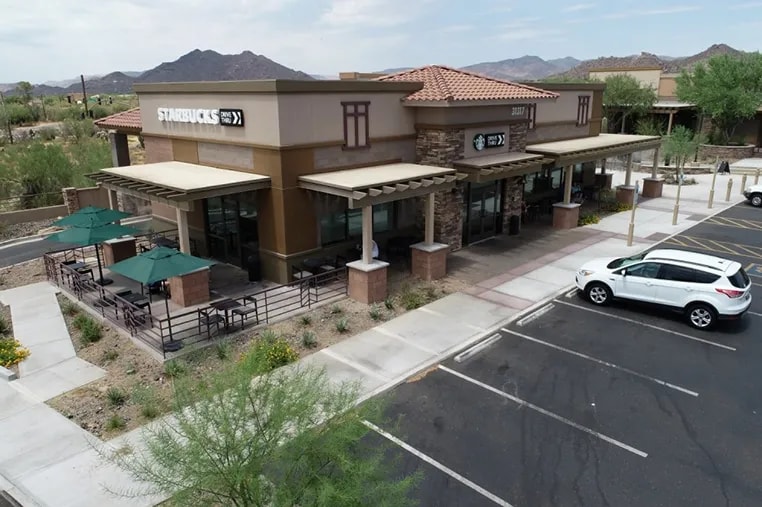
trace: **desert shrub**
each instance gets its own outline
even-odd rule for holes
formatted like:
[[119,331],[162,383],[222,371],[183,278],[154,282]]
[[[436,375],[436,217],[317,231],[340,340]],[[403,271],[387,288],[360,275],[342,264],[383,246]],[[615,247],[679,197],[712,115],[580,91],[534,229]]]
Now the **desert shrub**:
[[28,357],[30,354],[29,350],[23,347],[20,342],[12,338],[4,338],[0,340],[0,366],[9,367],[19,363]]
[[241,361],[245,363],[260,364],[264,364],[268,370],[273,370],[279,367],[292,363],[298,359],[298,354],[288,342],[276,336],[274,339],[261,339],[242,356]]
[[187,364],[181,360],[176,359],[165,362],[164,369],[166,375],[171,378],[178,378],[184,376],[187,372]]
[[106,396],[111,406],[118,407],[124,405],[127,401],[128,397],[127,393],[117,387],[111,387],[106,391]]
[[215,349],[218,359],[225,360],[229,358],[231,352],[231,348],[229,342],[220,342],[216,344]]
[[336,321],[335,326],[336,330],[340,333],[345,333],[349,331],[349,323],[347,319],[345,318],[341,318]]
[[133,391],[132,397],[133,401],[139,405],[141,414],[145,419],[153,419],[159,415],[160,411],[160,401],[155,390],[149,387],[141,386],[136,386]]
[[370,307],[369,311],[369,315],[372,320],[375,321],[381,320],[383,316],[381,308],[379,305],[374,304]]
[[581,226],[593,224],[596,224],[600,222],[600,216],[595,213],[586,213],[581,215],[578,221],[578,225]]
[[97,322],[92,319],[88,318],[85,325],[80,328],[80,332],[81,340],[85,345],[97,342],[102,338],[103,334],[103,328],[101,324]]
[[121,429],[126,426],[126,421],[122,417],[117,414],[111,415],[106,424],[106,429],[110,431]]
[[337,303],[330,308],[330,313],[334,315],[337,315],[343,313],[343,310]]
[[276,341],[279,337],[278,336],[273,330],[269,329],[265,329],[260,333],[260,337],[263,342],[272,342]]
[[4,316],[0,315],[0,336],[3,336],[9,333],[10,333],[11,327],[9,323],[7,321]]
[[109,350],[104,353],[104,360],[109,361],[113,361],[118,358],[119,354],[118,351],[114,350]]
[[420,292],[416,290],[409,287],[405,287],[402,291],[400,298],[400,302],[403,307],[407,310],[413,310],[418,308],[426,304],[425,296]]
[[386,297],[384,301],[384,306],[385,306],[387,310],[393,310],[395,305],[394,306],[394,301],[392,297]]
[[305,348],[311,349],[317,347],[318,343],[315,333],[311,331],[304,331],[302,334],[302,343]]
[[312,321],[312,317],[306,314],[300,317],[300,322],[302,326],[307,326],[311,325]]
[[[67,299],[62,302],[60,306],[61,306],[61,310],[65,315],[73,317],[79,314],[79,308],[77,304]],[[74,323],[71,324],[74,325]]]

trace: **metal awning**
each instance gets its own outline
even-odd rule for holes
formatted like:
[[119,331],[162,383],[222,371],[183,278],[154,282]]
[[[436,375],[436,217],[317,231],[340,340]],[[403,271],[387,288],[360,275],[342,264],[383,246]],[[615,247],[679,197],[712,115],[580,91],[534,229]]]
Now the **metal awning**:
[[661,136],[651,136],[615,134],[600,134],[596,136],[560,141],[530,145],[525,148],[527,152],[541,155],[553,159],[553,163],[557,166],[565,166],[583,162],[588,162],[610,157],[618,156],[656,148],[661,145]]
[[457,160],[453,164],[456,168],[461,169],[468,174],[468,180],[474,182],[487,182],[540,171],[543,165],[553,163],[553,159],[546,158],[542,155],[518,152],[509,152],[500,154],[479,156]]
[[347,198],[349,208],[354,208],[394,201],[454,188],[457,180],[465,179],[467,174],[457,173],[455,169],[407,163],[396,163],[353,169],[341,170],[299,177],[299,186],[307,190]]
[[652,105],[652,109],[654,112],[663,113],[670,113],[668,112],[676,113],[680,111],[685,110],[696,109],[696,105],[691,103],[675,101],[658,101]]
[[262,189],[270,187],[270,177],[263,175],[175,161],[148,164],[108,168],[87,176],[109,189],[146,199],[162,202],[186,210],[190,209],[190,201],[230,194]]

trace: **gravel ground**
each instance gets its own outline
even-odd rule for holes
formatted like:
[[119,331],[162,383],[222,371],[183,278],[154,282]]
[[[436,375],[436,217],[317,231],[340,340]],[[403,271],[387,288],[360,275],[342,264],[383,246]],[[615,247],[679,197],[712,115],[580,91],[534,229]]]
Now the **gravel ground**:
[[46,276],[44,266],[42,259],[36,259],[31,261],[4,268],[0,268],[0,290],[5,290],[46,280]]
[[0,241],[24,237],[38,234],[40,230],[50,227],[54,220],[54,219],[45,220],[11,225],[4,225],[0,224]]
[[[133,343],[128,337],[104,325],[102,339],[95,343],[83,345],[80,333],[71,324],[76,315],[70,312],[71,305],[65,295],[58,295],[62,310],[79,357],[106,370],[108,374],[104,378],[50,400],[49,405],[98,437],[109,439],[147,423],[151,418],[145,416],[144,408],[148,405],[156,409],[152,418],[169,411],[172,392],[172,380],[165,371],[165,366]],[[430,283],[426,283],[390,273],[389,289],[391,309],[384,304],[375,305],[373,318],[369,306],[347,299],[271,325],[269,329],[289,342],[302,358],[406,312],[403,301],[413,298],[424,304],[466,287],[464,283],[453,279],[445,279]],[[219,369],[225,362],[236,360],[250,348],[263,330],[244,332],[218,341],[215,345],[190,353],[178,360],[184,365],[188,375],[198,380]],[[123,405],[114,405],[107,394],[115,389],[126,395],[127,399]],[[304,345],[303,338],[306,331],[312,332],[317,341],[311,348]],[[342,319],[346,320],[349,329],[341,333],[335,324]],[[153,394],[145,401],[146,390]]]

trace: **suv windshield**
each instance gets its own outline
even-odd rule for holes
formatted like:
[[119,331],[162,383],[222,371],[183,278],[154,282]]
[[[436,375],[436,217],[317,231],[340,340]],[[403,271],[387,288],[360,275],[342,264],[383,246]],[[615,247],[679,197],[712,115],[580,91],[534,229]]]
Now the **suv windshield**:
[[738,288],[743,288],[747,287],[750,283],[750,279],[745,270],[741,267],[735,274],[728,276],[728,278],[732,285]]
[[643,260],[647,252],[645,252],[634,256],[623,258],[619,258],[612,261],[607,265],[607,269],[615,269],[629,265],[639,261]]

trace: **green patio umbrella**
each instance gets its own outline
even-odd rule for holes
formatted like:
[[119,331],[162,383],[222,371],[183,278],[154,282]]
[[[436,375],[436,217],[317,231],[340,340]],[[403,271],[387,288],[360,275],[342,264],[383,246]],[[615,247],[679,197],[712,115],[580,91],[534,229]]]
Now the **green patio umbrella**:
[[[216,262],[192,256],[171,248],[159,246],[133,257],[121,261],[111,265],[109,269],[114,272],[145,285],[149,285],[172,277],[184,275],[216,264]],[[169,318],[169,308],[168,299],[165,295],[165,303],[167,315]],[[172,341],[171,322],[168,317],[169,334]]]
[[95,224],[108,224],[132,216],[128,213],[111,209],[92,206],[87,206],[53,223],[53,225],[62,227],[73,226],[84,226],[89,227]]
[[96,248],[96,254],[100,279],[98,283],[103,286],[112,282],[103,278],[103,274],[101,260],[98,251],[98,244],[106,241],[124,236],[139,234],[140,230],[115,224],[103,224],[91,218],[89,224],[91,225],[72,226],[62,231],[47,236],[46,239],[53,241],[84,246],[94,245]]

